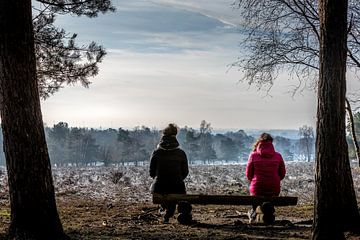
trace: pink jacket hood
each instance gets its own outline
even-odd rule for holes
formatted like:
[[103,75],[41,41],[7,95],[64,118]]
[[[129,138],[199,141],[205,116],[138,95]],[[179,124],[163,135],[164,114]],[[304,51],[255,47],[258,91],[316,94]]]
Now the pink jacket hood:
[[267,158],[271,158],[275,153],[275,150],[273,145],[271,141],[261,141],[258,145],[256,149],[256,152],[263,157]]
[[285,164],[283,159],[280,153],[276,152],[273,145],[271,141],[261,141],[258,145],[255,151],[252,152],[249,157],[246,169],[246,174],[247,178],[250,182],[249,190],[251,195],[260,196],[278,196],[280,192],[280,181],[284,178],[286,173]]

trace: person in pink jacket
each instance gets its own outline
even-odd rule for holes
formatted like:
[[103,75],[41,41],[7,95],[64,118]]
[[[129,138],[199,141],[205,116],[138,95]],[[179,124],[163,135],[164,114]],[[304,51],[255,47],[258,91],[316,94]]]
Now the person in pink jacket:
[[[250,155],[248,161],[246,169],[246,176],[250,183],[249,191],[251,195],[256,196],[278,196],[280,193],[280,181],[285,177],[286,171],[284,161],[280,153],[276,152],[273,145],[273,139],[269,133],[263,133],[259,138],[254,145],[253,151]],[[250,222],[253,222],[256,217],[256,210],[257,206],[254,205],[252,210],[248,212]]]
[[284,161],[280,153],[276,152],[273,145],[273,139],[269,133],[263,133],[259,138],[254,145],[253,151],[250,155],[248,161],[246,169],[246,176],[250,183],[249,191],[251,195],[256,196],[278,196],[280,192],[280,181],[284,178],[286,173]]

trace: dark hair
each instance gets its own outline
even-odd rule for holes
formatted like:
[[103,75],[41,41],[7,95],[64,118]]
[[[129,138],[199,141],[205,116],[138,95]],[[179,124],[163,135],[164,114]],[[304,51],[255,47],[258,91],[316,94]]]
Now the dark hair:
[[267,133],[262,133],[255,143],[254,143],[253,147],[253,151],[254,151],[258,148],[257,147],[261,141],[268,141],[273,142],[273,139],[271,135]]
[[171,123],[165,128],[164,128],[162,132],[164,136],[176,136],[178,131],[178,128],[176,124],[172,123]]

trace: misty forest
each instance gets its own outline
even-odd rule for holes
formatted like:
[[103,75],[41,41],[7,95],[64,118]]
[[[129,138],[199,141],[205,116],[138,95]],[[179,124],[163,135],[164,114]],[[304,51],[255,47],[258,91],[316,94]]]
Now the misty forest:
[[[91,166],[148,165],[152,153],[156,148],[161,136],[161,130],[140,126],[130,130],[121,128],[117,129],[94,129],[74,127],[69,127],[67,123],[60,122],[52,127],[45,127],[45,131],[51,164],[58,167],[65,166]],[[180,129],[177,138],[183,150],[186,151],[189,164],[245,164],[251,151],[256,138],[262,132],[253,130],[246,134],[245,130],[232,131],[228,131],[224,133],[215,133],[210,124],[203,120],[197,129],[185,127]],[[278,131],[274,130],[274,144],[277,150],[281,152],[285,161],[314,161],[315,145],[314,133],[311,127],[303,125],[298,131],[294,130],[286,130]],[[2,153],[1,158],[1,163],[5,165],[5,157]],[[352,158],[355,159],[353,147],[350,150],[352,154]],[[350,135],[348,138],[350,148],[352,145]],[[277,136],[276,133],[284,135],[289,135],[289,137]],[[308,133],[304,133],[304,129],[309,129]]]
[[[33,240],[104,239],[302,239],[326,240],[360,239],[360,96],[353,87],[359,80],[360,56],[360,8],[357,0],[231,0],[227,5],[222,1],[137,1],[85,0],[2,0],[0,4],[0,99],[1,126],[0,143],[3,150],[0,154],[0,239]],[[135,22],[124,23],[126,34],[116,39],[122,47],[145,52],[146,61],[155,61],[142,40],[152,38],[157,59],[174,53],[202,55],[206,45],[217,44],[228,45],[228,36],[236,36],[236,57],[224,67],[237,70],[239,82],[246,85],[247,91],[253,88],[271,98],[274,85],[286,85],[278,79],[284,76],[297,83],[288,89],[290,99],[309,91],[317,96],[311,104],[316,107],[315,125],[303,124],[293,129],[263,128],[220,128],[212,124],[212,119],[200,120],[197,126],[177,126],[176,119],[162,128],[149,126],[144,118],[144,124],[131,128],[119,125],[115,128],[79,126],[70,125],[71,119],[59,119],[51,126],[45,123],[43,105],[65,90],[77,85],[92,89],[92,81],[101,81],[100,73],[104,69],[115,71],[105,59],[118,55],[125,60],[128,52],[114,48],[114,40],[106,39],[108,27],[116,27],[115,17],[134,17]],[[81,31],[90,31],[83,38],[61,26],[69,20],[83,22]],[[135,75],[121,86],[137,81],[141,71],[128,68],[127,72]],[[107,25],[99,28],[93,23],[100,20],[100,16],[106,16]],[[142,25],[149,29],[138,35],[133,27]],[[136,97],[146,102],[149,98],[139,90]],[[291,115],[298,111],[295,107],[280,114]],[[172,94],[165,94],[167,102],[175,102]],[[191,39],[202,43],[190,49]],[[176,49],[173,44],[179,36],[182,42]],[[212,35],[218,35],[222,41],[213,41]],[[114,85],[99,86],[110,91]],[[266,119],[270,111],[265,111],[260,116]],[[174,88],[181,88],[179,83],[173,80]],[[224,115],[215,105],[216,115]],[[210,80],[202,85],[214,85]],[[124,91],[116,94],[128,96]],[[210,79],[212,74],[202,74]],[[156,25],[158,20],[165,26]],[[172,29],[165,33],[165,27]],[[158,82],[154,81],[152,91]],[[213,27],[214,31],[204,32]]]

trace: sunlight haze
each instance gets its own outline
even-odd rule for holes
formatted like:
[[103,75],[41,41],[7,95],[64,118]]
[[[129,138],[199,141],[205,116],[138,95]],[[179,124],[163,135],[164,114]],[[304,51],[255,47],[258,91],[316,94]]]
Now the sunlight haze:
[[162,0],[138,1],[114,1],[118,11],[91,19],[83,17],[59,17],[56,23],[70,33],[78,33],[78,44],[88,43],[94,41],[104,46],[108,53],[100,66],[100,71],[88,89],[78,86],[66,86],[41,104],[45,122],[49,127],[61,121],[67,122],[71,126],[114,128],[125,127],[131,128],[140,125],[161,128],[168,122],[176,122],[180,127],[187,126],[198,128],[201,120],[209,121],[214,128],[257,129],[297,129],[303,125],[315,125],[316,100],[314,92],[308,91],[293,98],[289,92],[295,83],[288,80],[287,74],[281,75],[270,92],[259,91],[253,86],[249,88],[248,84],[239,82],[242,72],[238,69],[229,67],[244,51],[238,47],[242,37],[236,9],[231,6],[232,0],[214,1],[210,4],[206,1],[168,1]]

